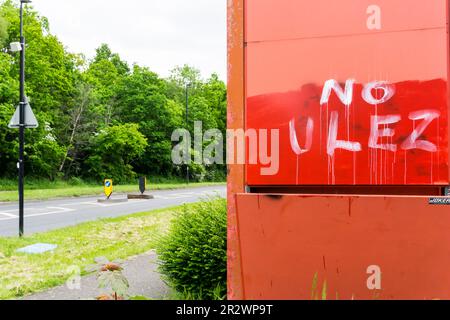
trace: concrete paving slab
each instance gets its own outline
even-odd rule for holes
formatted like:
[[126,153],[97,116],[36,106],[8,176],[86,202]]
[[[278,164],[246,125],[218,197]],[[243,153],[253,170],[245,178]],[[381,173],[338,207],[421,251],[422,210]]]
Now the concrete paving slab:
[[[157,257],[156,252],[152,251],[145,254],[134,257],[126,261],[123,265],[124,269],[123,273],[130,283],[129,296],[144,296],[151,299],[161,300],[166,299],[170,296],[171,290],[163,281],[160,274],[157,271]],[[107,290],[99,289],[96,275],[92,274],[81,278],[80,287],[72,290],[67,284],[49,290],[44,292],[38,293],[26,297],[22,300],[91,300],[103,294],[111,294]]]

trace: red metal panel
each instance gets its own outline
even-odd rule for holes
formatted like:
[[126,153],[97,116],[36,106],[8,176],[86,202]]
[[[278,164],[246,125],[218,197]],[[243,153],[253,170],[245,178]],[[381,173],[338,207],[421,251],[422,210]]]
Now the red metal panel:
[[[243,0],[230,0],[227,7],[228,21],[228,94],[227,118],[229,129],[238,129],[244,127],[244,52],[244,13]],[[228,293],[228,299],[233,300],[243,298],[240,252],[235,201],[235,194],[244,192],[244,165],[238,164],[230,164],[228,167],[227,186],[228,196],[228,234],[227,251],[228,273],[227,277]]]
[[314,37],[352,35],[368,33],[366,12],[371,11],[371,6],[376,5],[381,9],[382,17],[382,29],[370,32],[390,32],[402,30],[440,28],[444,27],[446,23],[446,0],[376,0],[342,0],[338,1],[328,0],[317,0],[313,1],[301,0],[247,0],[246,7],[246,41],[250,42],[301,38]]
[[[450,299],[450,232],[450,218],[448,206],[430,206],[428,197],[342,196],[313,196],[281,195],[277,196],[240,194],[237,198],[239,233],[241,244],[245,299],[311,299],[314,275],[319,275],[316,287],[320,298],[325,280],[327,299]],[[381,290],[370,290],[366,283],[370,276],[367,272],[368,268],[374,266],[381,268]]]
[[[247,0],[246,15],[246,129],[280,129],[280,162],[278,174],[262,176],[261,168],[266,167],[260,163],[247,165],[247,185],[449,185],[448,64],[447,10],[445,0],[377,0],[380,11],[381,29],[370,30],[366,24],[371,15],[370,7],[374,1],[358,0],[332,1]],[[332,80],[336,80],[327,101],[325,83],[333,84]],[[383,80],[372,91],[370,85]],[[312,143],[309,148],[307,141],[310,135]]]

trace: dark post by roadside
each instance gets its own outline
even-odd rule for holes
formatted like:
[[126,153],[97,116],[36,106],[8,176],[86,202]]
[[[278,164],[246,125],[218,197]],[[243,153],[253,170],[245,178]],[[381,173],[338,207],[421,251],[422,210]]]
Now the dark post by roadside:
[[25,43],[25,39],[23,31],[23,5],[32,2],[29,0],[21,0],[20,9],[20,41],[21,45],[20,58],[20,102],[19,106],[20,110],[19,139],[19,160],[18,164],[19,176],[18,182],[19,196],[19,236],[22,237],[24,233],[24,150],[25,136],[24,138],[25,130],[25,107],[26,103],[25,90],[25,50],[26,48]]
[[[186,100],[186,129],[189,130],[189,123],[188,119],[189,111],[189,89],[191,85],[190,83],[186,83],[186,87],[185,85],[186,91],[186,96],[185,94]],[[186,181],[188,185],[189,183],[189,165],[190,164],[186,163]],[[189,147],[190,149],[190,146]]]

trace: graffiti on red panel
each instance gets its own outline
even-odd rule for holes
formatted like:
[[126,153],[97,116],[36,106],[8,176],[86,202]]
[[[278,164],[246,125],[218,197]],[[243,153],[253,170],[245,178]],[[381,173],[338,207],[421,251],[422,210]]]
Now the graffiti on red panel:
[[258,171],[260,164],[246,166],[249,184],[305,185],[310,184],[364,185],[443,184],[448,183],[448,168],[447,85],[444,80],[421,81],[408,81],[396,83],[385,81],[371,81],[362,85],[352,78],[340,83],[330,78],[320,86],[311,84],[303,86],[299,91],[253,97],[247,100],[247,128],[280,129],[280,169],[277,175],[270,177],[262,177]]

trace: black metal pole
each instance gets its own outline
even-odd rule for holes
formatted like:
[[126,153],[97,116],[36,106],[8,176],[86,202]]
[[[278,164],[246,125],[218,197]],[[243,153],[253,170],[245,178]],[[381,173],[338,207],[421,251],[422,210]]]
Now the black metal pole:
[[24,144],[25,122],[25,106],[26,102],[25,93],[25,40],[23,32],[23,5],[21,1],[20,10],[20,40],[22,49],[20,52],[20,95],[19,116],[20,120],[19,125],[19,160],[18,167],[19,179],[18,183],[19,199],[19,237],[22,237],[24,233]]
[[[186,125],[188,132],[189,130],[188,114],[189,102],[189,93],[188,88],[189,90],[189,84],[186,84]],[[189,163],[186,163],[186,179],[188,185],[189,183]],[[189,147],[188,154],[190,158],[190,145]]]

